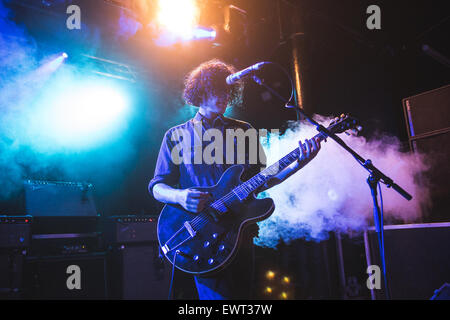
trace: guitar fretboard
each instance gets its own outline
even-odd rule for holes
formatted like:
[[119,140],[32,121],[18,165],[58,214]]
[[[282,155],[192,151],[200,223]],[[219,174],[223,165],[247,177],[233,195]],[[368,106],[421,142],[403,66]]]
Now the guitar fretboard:
[[[271,178],[294,162],[297,161],[300,155],[300,149],[296,148],[273,164],[268,167],[245,182],[236,187],[229,193],[223,197],[214,202],[211,207],[215,208],[218,212],[226,213],[226,208],[229,203],[233,201],[235,195],[240,201],[241,201],[247,198],[247,197],[267,182]],[[313,139],[317,138],[322,139],[323,135],[319,132]]]

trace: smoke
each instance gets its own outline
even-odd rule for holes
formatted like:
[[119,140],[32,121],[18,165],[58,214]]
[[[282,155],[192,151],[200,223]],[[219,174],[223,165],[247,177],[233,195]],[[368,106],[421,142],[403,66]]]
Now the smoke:
[[118,168],[135,153],[134,147],[125,141],[119,145],[104,147],[109,149],[84,152],[61,145],[50,139],[47,126],[53,117],[45,117],[51,98],[74,87],[74,84],[81,83],[87,78],[80,78],[81,72],[77,71],[75,67],[61,65],[57,67],[51,62],[55,60],[55,53],[47,54],[39,50],[37,44],[24,27],[15,23],[13,19],[13,13],[0,0],[0,180],[2,184],[0,191],[0,201],[8,200],[15,196],[21,190],[23,179],[62,180],[105,180],[101,175],[105,173],[105,168]]
[[119,37],[117,38],[127,39],[135,35],[139,30],[143,28],[141,23],[140,23],[134,19],[128,11],[124,10],[120,10],[119,15],[117,36]]
[[12,16],[12,12],[4,6],[3,1],[0,4],[0,117],[0,181],[2,181],[2,186],[0,194],[0,199],[8,197],[17,187],[17,183],[21,176],[22,169],[16,160],[20,146],[15,138],[17,128],[11,125],[17,120],[22,108],[25,104],[31,90],[32,85],[27,85],[27,81],[23,76],[36,66],[36,60],[34,56],[36,49],[35,43],[27,35],[25,30],[19,27],[11,20]]
[[[352,156],[330,139],[321,143],[321,149],[317,156],[301,170],[280,184],[266,191],[267,196],[273,198],[276,208],[271,217],[259,223],[259,237],[254,241],[257,245],[275,248],[280,241],[287,243],[300,238],[316,241],[320,241],[328,238],[329,232],[336,231],[344,233],[353,233],[361,231],[369,225],[373,225],[373,204],[369,187],[366,181],[368,173]],[[429,195],[425,182],[419,182],[428,168],[424,155],[401,152],[401,145],[397,138],[385,135],[380,135],[369,140],[363,137],[341,134],[341,138],[363,158],[372,160],[374,165],[412,195],[413,199],[409,202],[392,189],[387,189],[382,183],[382,191],[385,221],[412,222],[421,218],[429,203]],[[264,145],[269,165],[299,146],[297,141],[311,138],[317,134],[316,128],[308,124],[295,125],[294,123],[282,136],[269,135]],[[316,115],[316,121],[326,124],[331,120]]]

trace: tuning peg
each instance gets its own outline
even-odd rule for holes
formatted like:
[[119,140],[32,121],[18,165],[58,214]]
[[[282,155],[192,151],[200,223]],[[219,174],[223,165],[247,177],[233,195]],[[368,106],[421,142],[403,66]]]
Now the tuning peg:
[[[347,131],[344,132],[349,136],[351,135],[354,136],[358,136],[360,132],[361,132],[363,128],[361,126],[357,126]],[[350,133],[347,132],[350,131]]]

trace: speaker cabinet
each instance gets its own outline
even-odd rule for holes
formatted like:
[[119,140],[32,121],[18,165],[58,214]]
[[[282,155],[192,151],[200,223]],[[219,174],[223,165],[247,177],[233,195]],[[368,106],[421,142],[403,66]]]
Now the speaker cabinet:
[[30,245],[32,218],[31,216],[0,216],[0,299],[12,299],[21,298],[23,293],[23,272],[24,262]]
[[[434,291],[445,283],[450,281],[450,223],[431,223],[427,224],[393,225],[385,226],[385,254],[388,283],[392,299],[430,299],[433,295]],[[368,264],[381,266],[379,256],[377,235],[373,228],[365,232],[365,245]],[[378,299],[383,299],[384,284],[381,279],[382,290],[374,289],[372,297]]]
[[159,254],[158,244],[155,242],[150,243],[132,244],[123,244],[110,249],[108,263],[110,274],[109,282],[110,286],[110,298],[115,299],[138,300],[164,300],[168,298],[171,270],[169,265]]
[[450,85],[439,88],[423,93],[403,99],[403,106],[407,129],[410,147],[413,151],[425,154],[430,169],[427,173],[427,179],[430,186],[432,205],[431,213],[425,222],[441,222],[450,220],[450,215],[448,211],[450,204],[450,190],[448,181],[450,181]]
[[105,218],[102,224],[103,231],[108,249],[108,264],[110,289],[109,296],[114,299],[140,300],[149,299],[162,300],[168,298],[169,289],[170,283],[171,269],[168,262],[160,255],[156,232],[157,228],[157,216],[118,215]]
[[7,250],[3,249],[0,249],[0,299],[12,299],[21,298],[23,293],[23,267],[26,254],[26,249],[11,249]]
[[105,254],[101,252],[99,253],[79,254],[58,256],[38,257],[28,257],[26,265],[26,298],[31,299],[105,299],[107,295],[106,270],[106,263]]

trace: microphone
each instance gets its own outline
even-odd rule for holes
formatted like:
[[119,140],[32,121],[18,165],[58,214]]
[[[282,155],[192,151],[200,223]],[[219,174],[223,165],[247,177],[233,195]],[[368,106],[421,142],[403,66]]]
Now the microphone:
[[249,67],[237,72],[230,75],[226,78],[226,84],[231,85],[243,78],[251,74],[255,71],[260,69],[263,65],[270,63],[268,62],[260,62],[258,63],[253,65]]

